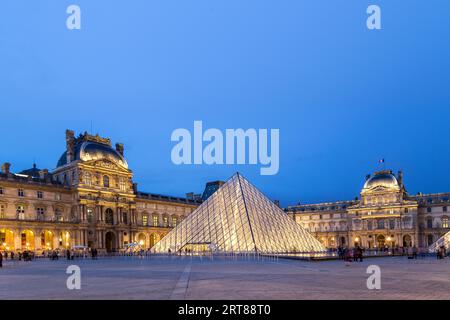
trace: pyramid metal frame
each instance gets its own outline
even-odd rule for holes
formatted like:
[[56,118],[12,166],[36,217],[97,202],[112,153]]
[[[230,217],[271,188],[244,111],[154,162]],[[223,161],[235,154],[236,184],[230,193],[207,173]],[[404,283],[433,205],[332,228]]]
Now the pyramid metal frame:
[[322,252],[326,251],[322,244],[292,219],[282,210],[240,174],[236,173],[207,200],[186,218],[182,221],[166,236],[151,249],[154,253],[180,252],[198,246],[206,247],[208,251],[230,253],[258,252],[263,253],[291,253]]

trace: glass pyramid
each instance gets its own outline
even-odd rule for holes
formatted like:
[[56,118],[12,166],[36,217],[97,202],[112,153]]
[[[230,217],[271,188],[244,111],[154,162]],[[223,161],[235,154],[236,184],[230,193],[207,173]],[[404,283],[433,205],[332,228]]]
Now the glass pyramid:
[[236,173],[210,197],[151,249],[156,253],[195,252],[203,251],[245,253],[243,252],[277,253],[324,252],[325,248],[310,234],[306,231],[241,175]]

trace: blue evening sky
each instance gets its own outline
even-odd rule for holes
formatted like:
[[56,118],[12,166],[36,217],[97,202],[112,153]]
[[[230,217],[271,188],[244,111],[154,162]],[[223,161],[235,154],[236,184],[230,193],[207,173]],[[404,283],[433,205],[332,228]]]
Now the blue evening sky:
[[[34,158],[40,168],[53,169],[65,146],[65,128],[71,128],[77,133],[93,128],[93,132],[125,144],[126,158],[142,191],[182,196],[189,191],[201,192],[206,181],[227,178],[238,170],[271,198],[281,200],[283,205],[310,202],[352,199],[360,192],[366,174],[378,169],[377,159],[386,158],[386,168],[405,171],[405,184],[410,193],[450,191],[450,2],[446,0],[148,0],[59,0],[2,0],[0,6],[0,162],[10,161],[15,172],[31,167]],[[274,176],[259,176],[259,166],[175,166],[170,160],[171,132],[177,128],[192,128],[194,120],[202,120],[206,128],[280,128],[280,172]],[[382,10],[382,31],[369,31],[366,27],[366,9],[369,4],[379,4]],[[71,4],[80,5],[82,13],[82,29],[71,31],[66,28],[66,7]]]

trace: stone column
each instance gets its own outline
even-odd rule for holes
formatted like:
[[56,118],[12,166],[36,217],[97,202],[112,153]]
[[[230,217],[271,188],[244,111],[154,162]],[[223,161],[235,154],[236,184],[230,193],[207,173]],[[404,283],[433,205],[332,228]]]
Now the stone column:
[[17,229],[13,230],[14,234],[13,233],[14,241],[14,248],[12,249],[16,250],[14,251],[21,250],[21,231],[22,230]]

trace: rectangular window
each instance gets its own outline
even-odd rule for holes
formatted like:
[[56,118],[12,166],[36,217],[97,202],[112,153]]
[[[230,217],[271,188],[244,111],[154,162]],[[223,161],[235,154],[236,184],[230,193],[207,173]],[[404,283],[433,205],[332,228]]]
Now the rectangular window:
[[42,199],[43,197],[43,192],[41,191],[37,191],[37,198]]
[[18,219],[23,220],[25,219],[25,209],[23,205],[19,205],[16,207],[16,211],[17,217]]
[[87,219],[89,223],[93,223],[94,221],[94,214],[93,209],[89,208],[87,210]]
[[395,220],[394,219],[390,219],[389,222],[389,228],[391,229],[395,229]]
[[40,207],[39,207],[37,209],[36,207],[37,220],[42,221],[44,220],[44,208]]
[[6,218],[5,211],[5,205],[0,205],[0,219],[4,219]]
[[143,226],[147,226],[148,224],[148,215],[144,214],[142,218],[142,222]]
[[377,228],[379,229],[383,229],[385,228],[385,224],[383,219],[379,219],[377,222]]
[[444,206],[443,208],[443,212],[447,212],[447,206]]
[[176,217],[172,217],[172,227],[176,227],[177,223],[177,218]]
[[159,223],[159,221],[158,216],[153,216],[153,225],[154,227],[158,227]]
[[164,227],[166,227],[167,229],[168,225],[168,218],[166,217],[163,218],[163,223]]
[[92,185],[92,181],[91,174],[88,172],[84,172],[83,176],[84,180],[84,184],[88,186],[91,186]]
[[449,219],[446,217],[445,216],[442,220],[442,227],[445,228],[449,228]]
[[0,195],[3,195],[4,191],[3,193],[3,187],[0,187]]
[[20,197],[24,197],[24,190],[22,189],[18,189],[18,196]]
[[124,178],[122,177],[120,177],[119,180],[119,187],[121,191],[126,191],[126,182]]
[[61,199],[61,194],[57,193],[55,193],[55,200],[60,201]]

